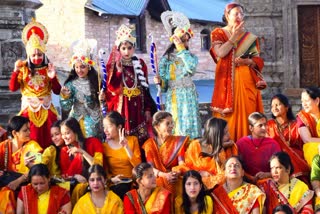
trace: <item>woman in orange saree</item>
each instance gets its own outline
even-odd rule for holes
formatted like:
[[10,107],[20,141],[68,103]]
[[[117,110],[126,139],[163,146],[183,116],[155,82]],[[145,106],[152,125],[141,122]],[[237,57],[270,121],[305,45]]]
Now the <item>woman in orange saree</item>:
[[164,214],[171,213],[172,206],[172,202],[171,193],[163,187],[156,187],[156,179],[153,170],[152,166],[146,162],[140,164],[134,168],[134,172],[135,180],[138,185],[138,189],[134,189],[126,193],[124,200],[124,214]]
[[177,190],[182,189],[180,174],[186,171],[186,168],[184,164],[184,156],[186,144],[190,137],[180,136],[172,136],[173,125],[172,116],[169,112],[158,111],[153,117],[153,126],[155,137],[153,138],[149,138],[144,144],[142,148],[145,150],[146,159],[154,168],[154,172],[157,178],[157,186],[162,186],[174,193],[175,193],[177,187]]
[[[216,63],[215,83],[211,106],[213,111],[213,116],[225,119],[229,123],[231,139],[236,141],[240,138],[249,134],[247,118],[251,112],[263,112],[263,107],[261,94],[258,88],[263,85],[257,85],[254,78],[257,77],[257,73],[261,73],[264,63],[262,59],[259,55],[260,51],[257,36],[249,32],[245,32],[243,17],[244,19],[243,6],[237,3],[231,3],[226,6],[224,13],[225,19],[227,23],[226,27],[214,29],[211,34],[212,47],[210,53]],[[258,83],[264,83],[261,81]]]
[[36,158],[31,156],[27,158],[27,154],[31,152],[41,152],[42,150],[38,143],[30,139],[29,119],[21,116],[15,116],[11,118],[8,124],[8,135],[10,138],[0,143],[0,181],[1,185],[0,196],[1,200],[0,207],[0,213],[14,213],[16,204],[16,201],[14,195],[14,191],[18,190],[19,186],[26,181],[27,175],[29,168],[25,165],[32,162]]
[[267,135],[272,138],[278,142],[282,150],[288,153],[292,161],[294,167],[294,171],[292,176],[297,177],[303,181],[308,184],[310,183],[310,168],[305,159],[303,153],[303,142],[300,137],[298,130],[297,123],[290,104],[288,98],[282,94],[278,94],[273,96],[271,100],[271,105],[272,119],[268,120],[267,125]]
[[224,182],[224,165],[227,159],[233,155],[238,155],[237,145],[230,139],[229,128],[227,122],[223,119],[211,117],[205,124],[203,138],[191,142],[188,147],[185,154],[185,163],[187,167],[194,170],[199,171],[201,175],[206,188],[211,189],[217,184]]

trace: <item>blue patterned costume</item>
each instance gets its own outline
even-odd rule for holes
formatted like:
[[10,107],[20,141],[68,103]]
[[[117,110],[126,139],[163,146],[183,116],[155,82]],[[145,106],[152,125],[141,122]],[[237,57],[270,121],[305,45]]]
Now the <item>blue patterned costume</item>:
[[161,86],[163,92],[166,92],[166,111],[170,112],[173,116],[173,119],[175,123],[174,134],[177,135],[190,136],[190,138],[196,138],[201,136],[201,123],[198,104],[198,95],[194,84],[191,78],[196,72],[196,67],[198,63],[198,59],[195,55],[191,54],[189,50],[184,49],[175,53],[171,53],[169,59],[165,56],[160,59],[159,66],[159,74],[162,81]]

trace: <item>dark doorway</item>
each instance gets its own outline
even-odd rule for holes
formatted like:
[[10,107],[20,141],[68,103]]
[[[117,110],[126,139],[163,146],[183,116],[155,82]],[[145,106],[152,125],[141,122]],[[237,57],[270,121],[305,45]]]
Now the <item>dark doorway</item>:
[[320,5],[309,5],[307,6],[298,6],[298,24],[299,46],[299,51],[300,59],[299,57],[300,69],[300,87],[302,88],[310,86],[320,86]]

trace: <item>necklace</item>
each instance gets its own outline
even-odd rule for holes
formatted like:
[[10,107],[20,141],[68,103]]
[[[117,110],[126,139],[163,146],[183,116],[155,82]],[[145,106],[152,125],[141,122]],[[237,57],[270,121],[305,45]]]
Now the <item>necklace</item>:
[[[289,202],[291,195],[291,180],[289,177],[288,191],[284,190],[282,194],[283,194],[283,195],[287,200]],[[279,191],[278,194],[277,192],[278,201],[281,202],[281,198],[280,193],[279,194],[280,190],[277,191]],[[279,189],[279,186],[278,187]]]
[[[225,182],[225,187],[228,193],[229,193],[235,189],[232,190],[230,188],[227,181]],[[239,187],[241,187],[244,184],[244,181],[242,181]],[[237,187],[238,188],[238,187]],[[235,188],[236,189],[236,188]]]
[[127,66],[132,66],[133,65],[132,60],[133,59],[123,59],[122,57],[121,62],[121,64]]
[[263,142],[265,138],[264,137],[260,140],[259,144],[255,144],[254,141],[253,136],[250,136],[251,142],[253,146],[254,146],[256,150],[259,149],[259,148]]
[[[282,141],[286,143],[289,147],[290,146],[291,138],[291,126],[290,121],[286,123],[283,124],[285,125],[281,125],[275,118],[275,121],[277,125],[277,129],[280,137]],[[287,127],[288,129],[288,140],[286,140],[284,132]]]

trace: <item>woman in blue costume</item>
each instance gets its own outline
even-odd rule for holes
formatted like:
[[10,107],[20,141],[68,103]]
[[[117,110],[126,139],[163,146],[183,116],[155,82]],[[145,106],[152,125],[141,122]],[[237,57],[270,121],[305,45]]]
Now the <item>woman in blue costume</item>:
[[161,83],[162,91],[166,92],[166,111],[170,112],[173,116],[174,124],[175,122],[174,134],[177,135],[190,136],[190,138],[196,138],[200,137],[201,131],[201,124],[198,103],[198,95],[194,84],[191,77],[195,74],[198,62],[198,58],[190,52],[188,42],[193,36],[193,35],[188,18],[180,12],[165,11],[161,16],[162,21],[168,33],[171,35],[170,40],[172,43],[165,52],[159,63],[159,77],[155,77],[155,83]]

